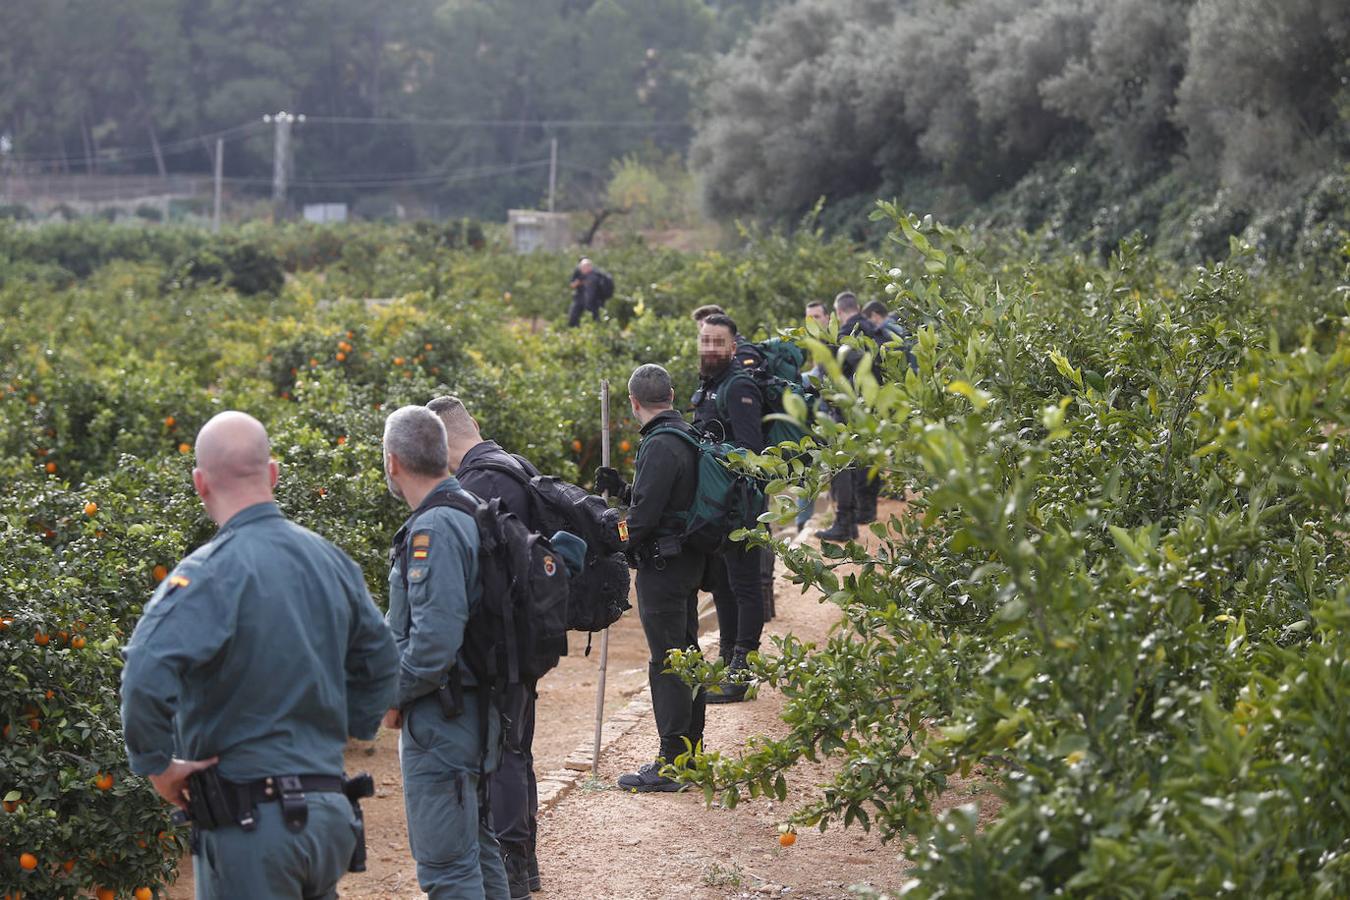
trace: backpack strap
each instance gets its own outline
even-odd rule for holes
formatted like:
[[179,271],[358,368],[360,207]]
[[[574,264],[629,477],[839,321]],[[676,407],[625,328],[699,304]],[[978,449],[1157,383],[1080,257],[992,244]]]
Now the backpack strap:
[[445,491],[437,491],[427,497],[423,502],[406,520],[395,536],[394,545],[391,551],[391,563],[398,567],[404,590],[408,588],[406,557],[406,542],[414,523],[426,512],[434,508],[447,507],[455,509],[473,518],[477,524],[478,504],[472,499],[462,494]]
[[737,368],[733,359],[733,364],[728,374],[716,387],[716,394],[715,403],[719,416],[725,421],[729,421],[728,392],[731,385],[738,380],[747,380],[759,390],[759,386],[751,370],[744,368]]

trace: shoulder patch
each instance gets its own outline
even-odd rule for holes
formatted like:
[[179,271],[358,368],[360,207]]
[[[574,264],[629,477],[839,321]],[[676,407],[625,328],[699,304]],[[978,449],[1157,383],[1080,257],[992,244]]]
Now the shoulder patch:
[[411,583],[417,583],[425,580],[428,570],[425,565],[416,565],[409,568],[408,573],[408,581]]
[[170,577],[169,581],[171,589],[186,587],[191,584],[191,580],[185,576],[176,574]]
[[747,396],[742,396],[740,399],[743,404],[750,405],[754,405],[754,398]]
[[428,559],[430,546],[432,541],[432,535],[430,531],[420,531],[413,534],[410,541],[410,556],[413,561],[424,561]]

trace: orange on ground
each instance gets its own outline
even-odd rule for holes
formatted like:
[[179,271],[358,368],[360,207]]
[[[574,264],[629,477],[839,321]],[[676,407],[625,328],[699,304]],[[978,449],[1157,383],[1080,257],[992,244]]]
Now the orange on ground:
[[797,838],[796,833],[791,830],[780,835],[779,840],[780,845],[784,847],[789,847],[795,844]]
[[31,871],[35,869],[38,863],[37,859],[33,854],[24,852],[20,855],[19,860],[21,868]]

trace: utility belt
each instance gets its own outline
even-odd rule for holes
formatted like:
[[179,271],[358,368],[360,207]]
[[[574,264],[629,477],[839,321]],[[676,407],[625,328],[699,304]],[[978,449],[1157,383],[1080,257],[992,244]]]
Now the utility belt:
[[683,553],[684,538],[679,535],[671,534],[647,542],[631,551],[632,558],[638,567],[650,565],[659,571],[664,569],[667,561]]
[[367,772],[352,777],[323,775],[294,775],[274,776],[247,783],[235,783],[221,777],[216,767],[192,773],[188,778],[189,808],[188,813],[175,817],[193,824],[194,832],[236,826],[245,831],[257,829],[257,804],[276,801],[280,804],[284,825],[292,832],[302,832],[308,820],[307,793],[341,793],[348,799],[353,809],[357,842],[348,869],[353,872],[365,871],[366,857],[364,821],[359,800],[375,795],[373,779]]

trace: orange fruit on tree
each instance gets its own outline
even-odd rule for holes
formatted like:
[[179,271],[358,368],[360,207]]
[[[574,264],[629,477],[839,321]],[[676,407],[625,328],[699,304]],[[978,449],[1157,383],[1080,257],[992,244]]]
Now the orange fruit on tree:
[[619,443],[619,450],[623,453],[628,453],[631,449],[631,442],[625,439]]
[[8,739],[11,729],[11,725],[7,723],[2,727],[0,727],[0,739]]
[[25,852],[20,855],[19,862],[22,869],[30,871],[36,869],[38,862],[37,858],[31,853]]
[[41,727],[41,721],[36,717],[29,719],[28,724],[32,731],[39,731]]
[[34,642],[39,646],[46,646],[50,641],[50,635],[44,632],[38,631],[34,637]]
[[72,871],[75,865],[75,860],[70,859],[62,862],[61,866],[64,871],[68,874]]
[[48,462],[45,466],[46,472],[50,474],[55,474],[57,471],[57,464],[54,462]]
[[168,572],[167,568],[164,565],[160,564],[154,567],[152,573],[154,579],[156,583],[160,582],[167,576]]
[[115,900],[116,894],[112,888],[105,887],[101,887],[96,890],[95,897],[99,900]]
[[0,631],[7,630],[9,626],[13,621],[12,617],[5,617],[0,619]]
[[428,351],[432,350],[434,346],[430,343],[425,343],[424,345],[424,349]]
[[394,357],[393,364],[396,366],[403,366],[405,361],[403,357]]
[[98,507],[97,503],[91,501],[85,504],[84,511],[85,515],[91,517],[95,515],[98,511]]
[[59,642],[68,642],[69,638],[69,633],[64,630],[60,630],[56,633],[56,637]]
[[85,638],[78,635],[71,640],[70,645],[74,649],[79,650],[84,649],[87,643]]
[[45,693],[45,699],[49,701],[55,698],[55,693],[53,689],[48,689]]
[[580,453],[582,449],[582,442],[578,439],[574,439],[571,444],[572,450],[577,453]]
[[190,453],[192,449],[188,443],[184,442],[179,444],[178,448],[179,454],[186,455]]
[[347,441],[347,436],[341,434],[336,440],[337,445],[340,446],[344,445]]
[[99,773],[94,783],[97,789],[105,792],[111,789],[114,783],[114,777],[109,773]]
[[135,889],[134,896],[138,900],[152,900],[153,894],[152,890],[148,887],[143,886]]
[[176,421],[175,417],[173,415],[165,416],[164,422],[165,428],[171,429],[175,427]]
[[19,801],[4,801],[0,804],[6,813],[12,813],[16,811],[19,805]]
[[335,354],[336,361],[341,362],[345,361],[346,357],[345,352],[340,351]]

